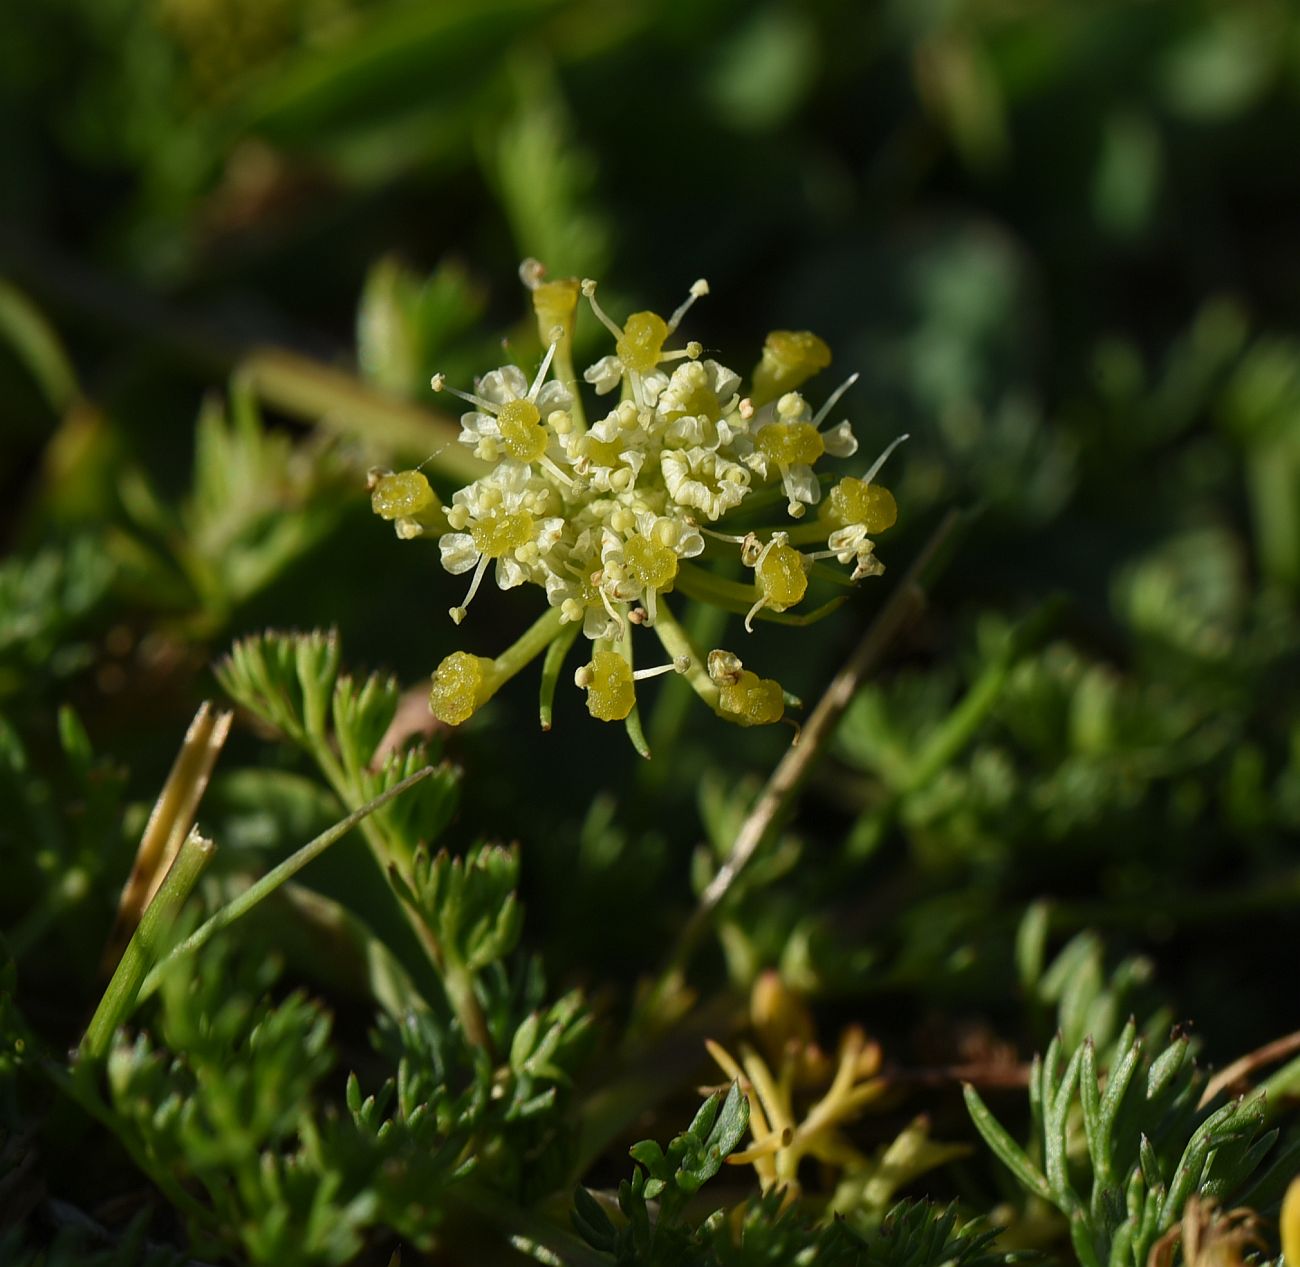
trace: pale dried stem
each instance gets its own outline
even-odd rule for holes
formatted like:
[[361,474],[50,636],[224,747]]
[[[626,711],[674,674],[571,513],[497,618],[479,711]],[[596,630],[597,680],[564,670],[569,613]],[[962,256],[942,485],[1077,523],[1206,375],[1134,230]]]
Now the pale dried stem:
[[167,779],[152,810],[138,846],[133,866],[120,898],[115,922],[104,952],[100,970],[107,976],[115,968],[124,948],[179,853],[181,845],[193,825],[198,807],[230,729],[232,711],[214,711],[209,701],[204,701],[196,712]]

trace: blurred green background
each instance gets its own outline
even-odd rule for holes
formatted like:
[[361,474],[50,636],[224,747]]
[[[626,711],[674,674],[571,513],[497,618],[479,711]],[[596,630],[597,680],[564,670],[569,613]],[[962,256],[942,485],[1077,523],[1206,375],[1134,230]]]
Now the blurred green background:
[[[515,269],[530,254],[560,274],[598,275],[613,307],[670,310],[700,274],[713,284],[691,330],[743,372],[771,327],[814,328],[861,379],[847,401],[867,454],[909,430],[890,471],[903,516],[881,548],[891,575],[816,630],[765,629],[746,646],[811,702],[947,507],[973,510],[929,615],[858,702],[798,829],[838,851],[820,870],[802,864],[735,914],[725,965],[738,982],[776,959],[817,989],[995,1000],[1023,902],[1056,897],[1063,929],[1098,923],[1159,952],[1186,1012],[1228,1018],[1219,1040],[1230,1053],[1297,1023],[1294,989],[1282,996],[1276,945],[1297,933],[1300,772],[1297,594],[1300,589],[1300,14],[1287,0],[1200,2],[594,0],[51,0],[0,6],[0,542],[0,705],[40,763],[54,750],[54,700],[72,701],[98,747],[126,763],[136,798],[156,788],[217,657],[237,635],[266,626],[339,625],[348,661],[419,681],[452,648],[497,653],[532,615],[530,595],[485,593],[462,631],[443,618],[453,586],[421,543],[399,544],[366,505],[365,467],[427,457],[433,369],[457,383],[535,347]],[[639,972],[691,902],[687,873],[701,826],[723,841],[736,794],[778,758],[789,734],[741,734],[686,706],[670,683],[649,722],[660,753],[647,768],[564,697],[549,737],[535,732],[532,680],[515,683],[449,749],[468,769],[459,833],[524,838],[532,936],[564,974]],[[216,834],[249,849],[282,850],[301,834],[233,779],[212,792]],[[1024,637],[1022,623],[1054,595],[1064,598],[1049,630]],[[978,683],[986,700],[963,732],[951,710]]]

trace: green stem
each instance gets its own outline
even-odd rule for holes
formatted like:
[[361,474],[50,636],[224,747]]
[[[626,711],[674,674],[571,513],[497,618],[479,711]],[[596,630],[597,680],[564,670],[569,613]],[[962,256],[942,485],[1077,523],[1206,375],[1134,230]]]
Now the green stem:
[[551,729],[555,690],[566,658],[580,630],[580,626],[577,621],[563,626],[548,646],[543,664],[539,698],[539,718],[542,731],[547,731]]
[[486,1018],[475,990],[473,972],[454,952],[454,948],[443,944],[422,913],[410,888],[396,868],[390,868],[390,882],[403,908],[425,946],[436,969],[451,1007],[469,1041],[492,1054],[492,1041]]
[[458,959],[448,958],[443,964],[443,983],[450,1003],[465,1032],[467,1039],[475,1046],[491,1054],[493,1046],[485,1015],[475,990],[475,980],[473,972]]
[[575,427],[580,432],[586,433],[587,424],[580,386],[575,372],[572,351],[572,337],[567,333],[556,348],[553,377],[568,389],[572,400],[569,412]]
[[316,837],[267,873],[215,913],[151,969],[140,987],[139,998],[146,998],[156,989],[167,966],[180,957],[198,951],[215,935],[245,915],[283,884],[374,812],[431,774],[434,767],[427,766],[403,780]]
[[[650,714],[648,741],[652,749],[668,747],[675,743],[684,723],[692,692],[688,683],[680,683],[675,676],[663,688]],[[695,646],[717,647],[722,637],[729,615],[724,609],[708,604],[692,604],[684,623],[684,635],[689,643]],[[641,767],[641,783],[646,790],[656,790],[665,778],[671,775],[674,768],[671,763],[662,762]]]
[[[713,604],[739,614],[747,614],[758,596],[755,586],[727,579],[692,564],[680,562],[675,586],[684,595],[697,601]],[[818,622],[848,601],[846,596],[841,595],[808,612],[796,614],[764,607],[755,614],[754,619],[793,626],[805,626]]]
[[[648,760],[651,756],[651,750],[646,740],[642,726],[638,702],[635,702],[625,721],[625,729],[633,746],[640,756]],[[628,666],[630,673],[635,668],[633,658],[631,636],[620,639],[615,645],[616,649]]]
[[498,677],[497,688],[523,669],[555,640],[562,628],[560,608],[548,609],[523,635],[494,661],[494,668]]
[[690,661],[690,667],[684,675],[688,683],[700,698],[716,713],[721,714],[719,689],[708,676],[706,663],[685,631],[672,615],[664,597],[660,595],[657,602],[657,610],[654,630],[664,648],[674,660],[684,657]]
[[134,1007],[146,974],[160,957],[165,939],[179,912],[215,851],[213,843],[192,830],[183,842],[176,858],[150,904],[146,909],[88,1026],[79,1048],[79,1057],[96,1061],[106,1053],[114,1032]]
[[[491,1045],[486,1021],[471,982],[468,990],[454,966],[450,966],[435,932],[407,902],[399,900],[398,904],[408,924],[441,982],[450,1003],[468,1037],[489,1051]],[[346,772],[323,736],[308,736],[310,751],[343,804],[359,813],[362,793]],[[391,842],[375,819],[364,815],[358,825],[374,856],[386,876],[403,875],[403,867],[399,865]],[[403,851],[403,860],[409,870],[410,857]]]

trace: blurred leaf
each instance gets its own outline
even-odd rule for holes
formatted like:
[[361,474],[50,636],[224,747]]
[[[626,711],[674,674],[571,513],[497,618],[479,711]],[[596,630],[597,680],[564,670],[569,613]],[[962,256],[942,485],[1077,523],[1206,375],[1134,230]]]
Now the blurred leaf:
[[572,124],[553,70],[537,57],[527,57],[513,65],[511,80],[516,105],[506,123],[483,140],[484,164],[501,197],[519,256],[539,259],[553,276],[596,276],[604,270],[609,256],[610,227],[591,197],[597,169],[592,155],[574,141]]
[[719,49],[706,88],[723,122],[739,131],[767,131],[785,122],[801,104],[815,81],[820,52],[816,28],[806,15],[785,5],[767,4],[755,7]]
[[57,335],[36,306],[16,287],[0,277],[0,339],[10,347],[31,374],[41,389],[52,413],[61,414],[75,402],[80,392],[74,368]]
[[1206,20],[1190,26],[1184,38],[1172,46],[1157,65],[1158,80],[1168,107],[1193,120],[1216,120],[1242,113],[1258,100],[1279,68],[1279,58],[1288,26],[1295,19],[1284,6],[1268,2],[1241,9],[1209,7]]
[[1093,186],[1093,202],[1098,218],[1105,227],[1118,236],[1131,237],[1145,229],[1151,219],[1161,183],[1162,147],[1160,135],[1150,118],[1132,111],[1113,114],[1106,122],[1101,151]]
[[383,258],[370,268],[361,297],[357,319],[358,360],[364,377],[386,391],[415,400],[427,392],[431,375],[439,370],[452,375],[458,364],[454,341],[477,327],[484,313],[485,294],[459,265],[444,260],[428,278],[421,278],[393,257]]

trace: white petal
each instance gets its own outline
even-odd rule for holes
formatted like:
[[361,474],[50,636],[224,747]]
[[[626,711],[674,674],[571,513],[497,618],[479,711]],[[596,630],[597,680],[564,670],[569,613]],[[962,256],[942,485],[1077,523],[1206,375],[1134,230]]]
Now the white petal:
[[660,464],[665,484],[670,495],[676,500],[684,482],[688,479],[689,469],[687,459],[681,451],[663,451],[660,456]]
[[621,380],[623,373],[623,364],[617,356],[607,355],[585,370],[583,376],[585,381],[594,386],[598,395],[603,395],[614,389]]
[[675,420],[669,424],[664,433],[665,443],[678,447],[707,447],[713,449],[718,447],[718,432],[705,417],[686,415]]
[[550,569],[546,575],[544,583],[549,605],[554,606],[560,606],[567,598],[576,596],[576,587],[573,578],[563,576]]
[[514,588],[524,583],[527,578],[527,573],[524,567],[512,556],[504,555],[498,558],[495,573],[496,584],[502,589]]
[[821,499],[821,487],[810,465],[796,464],[786,468],[783,474],[783,486],[790,501],[804,503],[810,505],[816,504]]
[[858,449],[858,443],[852,432],[851,423],[846,420],[821,433],[825,451],[833,457],[842,458],[852,456]]
[[603,443],[609,443],[618,437],[622,431],[618,411],[614,410],[592,425],[590,432],[593,437]]
[[573,405],[573,395],[565,385],[557,381],[553,380],[544,384],[539,393],[535,403],[543,419],[556,410],[567,410]]
[[526,396],[529,388],[528,380],[519,366],[510,365],[488,372],[477,383],[477,394],[494,403],[503,403]]
[[[849,525],[831,532],[827,543],[829,549],[840,553],[856,551],[860,543],[866,539],[866,532],[862,525]],[[872,549],[872,543],[867,540],[866,544],[868,549]]]
[[682,558],[693,558],[702,553],[705,547],[704,537],[696,529],[687,529],[679,539],[676,553]]
[[544,518],[538,527],[535,539],[540,553],[545,554],[555,546],[563,532],[565,525],[565,520],[559,516]]
[[586,637],[593,641],[611,636],[617,627],[616,624],[602,607],[588,606],[584,615],[583,632]]
[[748,424],[737,414],[733,414],[720,418],[716,425],[719,447],[730,447],[742,436],[747,438]]
[[622,561],[623,551],[623,539],[607,527],[602,529],[600,553],[602,565],[606,566],[613,561]]
[[480,553],[474,543],[472,536],[466,533],[447,533],[439,539],[442,567],[454,576],[470,570],[477,564]]
[[662,371],[657,369],[641,376],[642,397],[647,407],[654,408],[660,396],[668,384],[668,376]]
[[725,402],[739,390],[741,381],[740,376],[730,369],[713,360],[704,360],[703,365],[709,374],[712,389],[721,402]]

